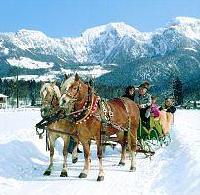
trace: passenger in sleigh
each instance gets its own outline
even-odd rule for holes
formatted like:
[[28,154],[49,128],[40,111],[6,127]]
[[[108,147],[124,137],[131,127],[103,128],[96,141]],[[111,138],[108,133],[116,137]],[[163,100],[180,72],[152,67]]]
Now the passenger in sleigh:
[[174,114],[176,110],[176,108],[173,104],[173,102],[171,98],[166,98],[164,104],[164,106],[160,107],[160,110],[165,110],[166,112]]
[[160,116],[160,108],[158,104],[156,103],[157,99],[157,97],[156,96],[152,96],[151,99],[152,103],[151,104],[151,109],[150,113],[151,111],[151,117],[152,115],[155,119],[156,118]]
[[166,122],[165,124],[164,122],[163,129],[164,134],[168,134],[172,123],[173,123],[174,115],[174,114],[176,110],[175,105],[174,107],[173,102],[171,98],[166,98],[164,104],[164,106],[162,107],[160,107],[161,112],[160,112],[162,115],[163,120],[167,121]]
[[150,124],[151,130],[154,129],[156,129],[161,137],[162,135],[163,137],[163,129],[162,124],[161,120],[162,122],[161,116],[162,118],[161,114],[162,116],[160,109],[159,110],[160,106],[155,102],[157,101],[157,97],[156,96],[152,96],[151,99],[152,102],[150,110],[150,116],[151,114],[150,120]]
[[166,98],[163,107],[159,107],[156,103],[157,98],[154,96],[152,97],[151,114],[151,125],[152,129],[154,126],[158,131],[160,135],[164,134],[165,135],[169,133],[170,128],[173,121],[173,114],[175,113],[176,109],[173,105],[173,103],[171,99],[170,98]]
[[135,87],[132,85],[131,85],[127,87],[125,91],[125,94],[121,97],[126,97],[134,101],[135,93]]

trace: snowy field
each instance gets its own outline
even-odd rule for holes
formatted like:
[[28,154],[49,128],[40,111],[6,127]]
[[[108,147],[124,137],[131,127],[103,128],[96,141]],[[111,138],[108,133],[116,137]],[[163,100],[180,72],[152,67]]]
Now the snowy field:
[[79,160],[77,164],[71,164],[71,154],[68,159],[68,173],[69,177],[65,178],[59,177],[62,166],[62,140],[60,139],[56,142],[55,163],[55,167],[51,176],[43,176],[43,172],[47,167],[49,158],[49,154],[45,149],[45,139],[39,139],[35,132],[34,125],[41,120],[39,110],[35,109],[29,109],[16,111],[10,110],[4,111],[0,110],[0,195],[59,195],[64,194],[75,195],[108,195],[115,194],[113,195],[123,194],[127,195],[140,194],[140,195],[147,194],[181,194],[179,195],[188,194],[200,194],[200,135],[200,111],[194,110],[178,110],[175,115],[175,119],[171,134],[172,139],[172,143],[167,147],[162,148],[158,150],[152,160],[145,159],[140,155],[137,156],[137,168],[136,172],[129,172],[130,161],[127,155],[126,167],[118,167],[120,146],[113,151],[108,146],[104,160],[105,178],[104,182],[97,182],[96,179],[98,175],[98,162],[96,159],[96,147],[92,145],[92,160],[91,171],[86,179],[79,179],[78,176],[82,169],[83,165],[83,154],[79,155]]

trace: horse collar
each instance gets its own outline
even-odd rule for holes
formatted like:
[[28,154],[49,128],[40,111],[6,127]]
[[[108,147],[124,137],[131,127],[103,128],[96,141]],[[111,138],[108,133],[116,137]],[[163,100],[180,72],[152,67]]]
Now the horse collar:
[[75,115],[75,118],[76,124],[80,124],[87,121],[96,111],[98,107],[98,103],[100,99],[100,97],[96,96],[92,95],[94,96],[92,96],[91,105],[84,109],[85,110],[81,113],[77,113],[79,114]]

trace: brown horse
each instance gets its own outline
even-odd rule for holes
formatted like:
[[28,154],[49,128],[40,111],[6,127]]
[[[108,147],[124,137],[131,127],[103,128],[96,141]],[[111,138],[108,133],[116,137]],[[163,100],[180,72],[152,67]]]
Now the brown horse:
[[91,139],[96,140],[97,148],[97,154],[99,161],[99,173],[97,181],[101,181],[104,180],[104,173],[102,163],[102,150],[103,144],[105,137],[116,134],[118,143],[122,145],[121,159],[119,163],[121,165],[125,165],[125,158],[126,146],[128,146],[130,153],[131,158],[131,162],[130,171],[136,171],[136,158],[135,160],[136,153],[137,131],[139,124],[139,120],[140,116],[138,107],[135,103],[127,98],[119,98],[110,100],[107,102],[100,101],[100,99],[92,90],[90,86],[86,84],[79,78],[78,74],[69,78],[64,82],[61,87],[61,91],[62,95],[60,101],[60,106],[66,109],[66,111],[75,121],[70,125],[75,129],[69,129],[68,132],[70,134],[76,134],[83,146],[85,159],[84,167],[82,171],[79,176],[81,178],[86,178],[90,168],[90,144]]
[[[68,176],[67,171],[67,153],[68,155],[67,149],[69,142],[70,138],[68,134],[65,133],[66,129],[70,128],[69,124],[66,120],[62,119],[52,123],[47,126],[48,137],[50,149],[50,163],[48,167],[44,173],[44,175],[50,175],[52,171],[53,167],[53,160],[55,143],[56,139],[60,137],[62,138],[64,142],[63,151],[63,155],[64,159],[63,164],[63,168],[60,175],[62,177],[66,177]],[[59,101],[60,97],[61,97],[59,88],[56,86],[55,82],[51,82],[53,83],[44,83],[40,91],[40,95],[42,99],[41,114],[43,118],[49,116],[53,114],[58,110],[59,106]],[[73,149],[72,156],[72,161],[73,163],[77,162],[78,158],[77,153],[77,146]]]

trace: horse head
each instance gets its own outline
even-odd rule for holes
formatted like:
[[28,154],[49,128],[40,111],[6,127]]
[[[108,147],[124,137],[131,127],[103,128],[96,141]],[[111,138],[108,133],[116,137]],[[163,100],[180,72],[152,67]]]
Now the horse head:
[[71,76],[63,82],[62,86],[61,87],[61,93],[62,95],[60,99],[60,107],[65,108],[66,112],[69,113],[73,110],[76,103],[81,102],[83,98],[87,96],[88,90],[88,85],[83,82],[80,78],[78,74]]
[[54,81],[50,83],[44,83],[42,86],[40,91],[40,95],[42,100],[41,112],[41,116],[44,117],[51,115],[53,111],[54,111],[58,108],[59,104],[59,101],[61,96],[60,91],[58,87],[55,83],[55,81]]

